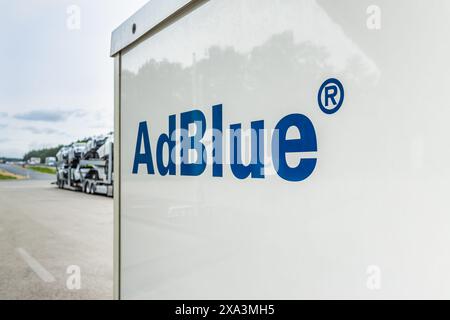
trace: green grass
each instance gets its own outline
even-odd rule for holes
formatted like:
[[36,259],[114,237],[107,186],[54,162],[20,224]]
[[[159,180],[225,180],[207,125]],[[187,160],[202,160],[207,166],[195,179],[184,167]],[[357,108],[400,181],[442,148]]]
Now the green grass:
[[46,167],[31,166],[27,168],[29,169],[40,173],[49,174],[56,174],[56,168]]
[[0,173],[0,180],[16,180],[16,177],[5,175],[4,175]]

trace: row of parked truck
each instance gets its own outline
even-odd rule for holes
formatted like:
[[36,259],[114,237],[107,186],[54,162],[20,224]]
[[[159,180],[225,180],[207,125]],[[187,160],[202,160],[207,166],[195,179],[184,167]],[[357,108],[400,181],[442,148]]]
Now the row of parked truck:
[[85,142],[78,142],[60,149],[56,156],[57,160],[57,186],[62,189],[68,189],[76,191],[80,191],[91,194],[101,194],[109,196],[113,196],[113,164],[114,136],[112,132],[110,134],[92,137]]

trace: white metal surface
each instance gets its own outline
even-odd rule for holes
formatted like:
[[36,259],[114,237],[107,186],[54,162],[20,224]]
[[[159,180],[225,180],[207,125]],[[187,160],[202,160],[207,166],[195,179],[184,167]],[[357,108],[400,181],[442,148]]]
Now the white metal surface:
[[[450,298],[450,250],[450,205],[448,199],[450,184],[449,108],[448,101],[450,43],[446,39],[450,30],[450,5],[448,1],[377,1],[381,12],[381,29],[370,29],[368,9],[372,2],[345,0],[215,0],[207,3],[131,48],[122,52],[116,60],[121,72],[117,74],[116,111],[120,114],[115,131],[120,137],[120,166],[115,179],[120,179],[116,202],[120,209],[116,216],[116,281],[122,298],[176,299],[367,298]],[[180,127],[180,114],[196,109],[203,111],[210,127],[212,105],[223,104],[223,126],[241,122],[243,128],[249,128],[251,121],[264,120],[266,129],[273,129],[286,114],[303,114],[313,122],[317,137],[317,164],[311,176],[300,182],[287,182],[268,168],[265,179],[237,179],[226,164],[223,178],[212,178],[211,166],[199,177],[180,176],[179,165],[175,176],[161,176],[156,167],[156,147],[159,135],[168,132],[168,116],[176,114],[176,127]],[[320,86],[329,78],[338,78],[345,87],[345,101],[340,110],[331,116],[320,109],[317,97]],[[148,175],[144,165],[139,166],[139,174],[132,174],[139,124],[147,121],[156,175]],[[293,166],[299,163],[299,155],[294,155],[287,160]],[[289,132],[291,139],[299,138],[299,132]]]
[[121,25],[112,33],[111,51],[110,53],[112,57],[128,46],[136,41],[155,27],[171,15],[175,13],[191,2],[199,1],[197,0],[151,0],[140,10]]

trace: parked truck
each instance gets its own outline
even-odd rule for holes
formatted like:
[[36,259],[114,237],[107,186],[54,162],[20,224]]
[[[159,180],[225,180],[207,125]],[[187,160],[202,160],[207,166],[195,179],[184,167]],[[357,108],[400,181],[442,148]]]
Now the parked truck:
[[41,164],[41,158],[37,157],[33,157],[29,159],[28,162],[29,165],[37,165]]
[[98,136],[90,138],[86,143],[75,143],[69,146],[63,147],[57,154],[57,186],[61,189],[67,189],[84,192],[90,194],[101,194],[113,197],[113,157],[114,141],[113,134],[109,134],[104,136]]
[[56,165],[56,157],[46,157],[45,161],[45,165],[51,167],[55,167]]

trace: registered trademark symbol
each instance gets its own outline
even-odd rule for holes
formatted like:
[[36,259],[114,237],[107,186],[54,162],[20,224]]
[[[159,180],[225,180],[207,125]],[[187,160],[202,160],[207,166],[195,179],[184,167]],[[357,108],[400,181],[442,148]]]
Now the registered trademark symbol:
[[344,101],[345,95],[344,88],[341,82],[334,78],[330,78],[323,83],[319,90],[318,95],[318,103],[320,108],[324,113],[329,114],[333,114],[337,112],[341,108]]

